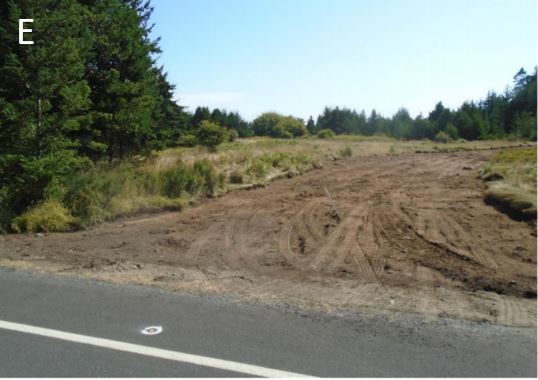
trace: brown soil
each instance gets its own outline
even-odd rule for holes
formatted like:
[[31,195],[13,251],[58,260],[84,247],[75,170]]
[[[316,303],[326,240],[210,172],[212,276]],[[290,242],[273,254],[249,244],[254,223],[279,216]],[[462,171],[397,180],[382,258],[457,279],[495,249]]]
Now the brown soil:
[[417,312],[433,317],[441,315],[520,326],[536,325],[536,225],[514,220],[483,203],[484,186],[477,177],[479,166],[489,159],[493,151],[468,152],[351,158],[327,163],[324,168],[296,178],[277,180],[267,187],[232,192],[181,212],[141,217],[103,225],[87,231],[63,234],[0,236],[0,265],[79,274],[113,281],[152,284],[174,289],[231,294],[240,298],[266,302],[288,302],[327,310],[348,309],[375,312]]

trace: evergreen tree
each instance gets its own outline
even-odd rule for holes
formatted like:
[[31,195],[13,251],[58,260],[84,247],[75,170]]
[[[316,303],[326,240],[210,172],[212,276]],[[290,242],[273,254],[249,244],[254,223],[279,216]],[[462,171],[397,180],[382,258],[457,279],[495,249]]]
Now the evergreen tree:
[[450,109],[444,107],[441,101],[436,104],[436,105],[434,110],[428,115],[428,120],[433,123],[433,127],[436,129],[436,133],[440,131],[445,131],[447,125],[451,119],[451,114]]
[[[89,126],[91,122],[88,110],[92,106],[89,98],[90,88],[85,78],[85,67],[91,42],[86,23],[88,13],[84,7],[73,1],[36,0],[31,2],[10,1],[0,4],[0,34],[12,37],[0,39],[0,206],[5,214],[19,213],[31,204],[43,198],[47,187],[52,180],[64,176],[82,165],[85,161],[77,155],[79,143],[75,137],[79,131]],[[32,35],[33,45],[18,45],[18,22],[19,18],[34,18]]]
[[367,118],[366,114],[364,110],[360,110],[362,111],[357,115],[356,120],[357,125],[356,127],[357,131],[356,133],[363,135],[364,135],[367,130]]
[[422,139],[426,138],[430,139],[434,139],[437,132],[431,121],[427,118],[423,118],[422,115],[418,115],[412,123],[411,130],[407,138],[414,139]]
[[141,1],[120,2],[113,0],[97,0],[88,3],[92,16],[89,20],[95,39],[92,48],[92,56],[87,65],[88,69],[86,75],[92,89],[91,96],[93,107],[94,124],[90,135],[93,143],[87,145],[88,150],[94,148],[96,156],[105,151],[109,160],[132,154],[149,152],[156,137],[155,124],[152,116],[158,100],[157,77],[153,68],[152,54],[157,52],[156,43],[149,40],[147,21],[152,8],[143,6]]
[[224,119],[223,124],[225,127],[236,131],[239,137],[247,137],[252,135],[252,131],[249,123],[242,118],[237,112],[231,112],[229,113],[225,113],[223,119]]
[[364,132],[365,135],[370,136],[375,134],[380,130],[379,121],[379,117],[376,111],[372,110],[367,120],[366,125]]
[[458,130],[458,135],[467,140],[474,140],[487,137],[487,125],[477,105],[472,102],[465,102],[458,110],[455,114],[454,119],[454,124]]
[[492,137],[502,137],[505,133],[504,124],[505,116],[509,100],[504,96],[498,95],[492,90],[481,103],[480,101],[480,108],[487,123],[488,135]]
[[[522,125],[527,125],[532,122],[533,117],[536,125],[537,91],[537,78],[536,67],[533,75],[527,75],[523,67],[514,77],[514,86],[511,92],[510,102],[509,103],[506,112],[505,122],[506,124],[505,128],[512,132],[518,133],[517,128]],[[536,135],[536,133],[533,134],[525,133],[526,136]]]
[[356,111],[345,108],[340,109],[339,106],[333,109],[326,107],[321,115],[318,117],[316,125],[317,130],[326,129],[332,130],[335,134],[357,134],[362,130],[366,129],[366,118],[363,112],[361,117]]
[[179,105],[173,99],[173,92],[175,87],[167,80],[167,76],[162,66],[158,69],[154,69],[157,80],[158,97],[154,111],[154,115],[156,134],[155,142],[152,146],[156,149],[162,149],[166,147],[174,145],[180,138],[184,134],[190,129],[190,120],[189,115],[185,112],[183,107]]
[[400,108],[394,116],[388,125],[389,126],[388,135],[392,137],[399,138],[410,138],[412,130],[413,124],[413,120],[406,108]]
[[215,123],[219,125],[224,125],[226,111],[222,111],[217,108],[215,108],[211,113],[210,120]]
[[191,122],[191,127],[193,131],[196,131],[200,126],[202,121],[211,121],[211,114],[208,107],[197,107],[192,117]]
[[313,116],[310,116],[307,122],[306,127],[308,131],[311,135],[314,135],[316,133],[317,129],[316,130],[316,125],[312,117]]

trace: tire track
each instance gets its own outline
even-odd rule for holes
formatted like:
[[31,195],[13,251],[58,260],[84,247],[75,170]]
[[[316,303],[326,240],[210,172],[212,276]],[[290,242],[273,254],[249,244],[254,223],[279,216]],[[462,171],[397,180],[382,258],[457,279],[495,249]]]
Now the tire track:
[[312,214],[314,209],[322,203],[321,199],[317,199],[309,202],[287,223],[281,228],[278,240],[278,250],[282,256],[286,259],[289,264],[299,269],[303,269],[301,265],[298,265],[301,258],[298,253],[294,252],[291,242],[292,240],[294,230],[297,230],[297,235],[305,240],[305,244],[314,243],[313,245],[316,246],[322,238],[321,233],[316,232],[315,223],[311,220],[313,219]]
[[324,235],[322,231],[318,228],[318,224],[315,219],[314,214],[317,210],[321,208],[321,206],[330,207],[326,199],[322,198],[323,199],[318,199],[312,202],[312,203],[305,213],[303,213],[304,218],[304,222],[309,232],[313,238],[316,243],[324,239]]
[[291,248],[292,224],[287,224],[282,227],[279,235],[278,244],[278,248],[279,252],[286,260],[291,266],[297,267],[296,263],[297,259],[296,255]]
[[331,232],[326,240],[316,253],[314,259],[310,262],[309,267],[314,270],[320,272],[327,271],[333,273],[346,268],[345,261],[351,254],[351,259],[356,265],[356,269],[363,278],[370,279],[375,278],[375,275],[363,248],[357,239],[358,229],[365,224],[366,209],[362,206],[358,206],[350,212],[338,226]]
[[208,230],[202,234],[202,236],[195,240],[191,245],[185,256],[186,262],[197,266],[199,260],[203,255],[202,251],[204,247],[212,240],[214,240],[216,236],[223,236],[217,232],[224,230],[223,224],[218,222],[212,224]]
[[[497,322],[505,325],[518,326],[523,326],[528,325],[531,323],[536,322],[535,318],[523,305],[523,301],[519,300],[515,300],[505,296],[496,295],[497,313]],[[530,318],[534,317],[533,319]]]
[[383,274],[386,261],[379,244],[380,238],[379,234],[375,228],[375,218],[370,210],[365,217],[364,224],[359,228],[359,232],[357,238],[369,262],[373,272],[376,276],[380,276]]
[[[457,256],[470,260],[480,265],[494,269],[498,267],[495,261],[486,254],[484,254],[478,249],[472,247],[470,237],[454,219],[447,215],[441,216],[438,211],[431,209],[419,209],[415,230],[418,236],[427,242],[436,246],[440,246]],[[452,242],[462,242],[456,247]]]
[[248,249],[246,242],[246,237],[251,235],[247,233],[248,227],[257,224],[253,222],[259,214],[261,209],[255,209],[247,213],[247,217],[242,217],[239,226],[234,235],[237,237],[238,243],[237,251],[239,254],[240,259],[244,262],[247,268],[254,269],[260,268],[255,259],[255,254]]

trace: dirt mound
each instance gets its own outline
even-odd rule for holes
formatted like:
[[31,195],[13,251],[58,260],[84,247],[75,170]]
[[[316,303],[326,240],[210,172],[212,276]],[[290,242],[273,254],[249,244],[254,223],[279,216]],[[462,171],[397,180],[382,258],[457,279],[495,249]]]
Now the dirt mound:
[[179,213],[170,213],[104,225],[91,230],[69,234],[52,234],[39,238],[32,236],[5,236],[0,238],[2,264],[14,266],[24,260],[44,269],[49,264],[66,271],[115,280],[160,284],[172,288],[232,293],[239,296],[262,301],[284,300],[327,309],[360,307],[368,309],[418,312],[434,316],[445,315],[517,325],[536,324],[536,235],[534,226],[513,220],[483,202],[484,185],[477,177],[478,169],[493,153],[481,151],[430,155],[413,154],[387,157],[362,157],[332,162],[317,170],[300,177],[277,180],[267,187],[233,192]]

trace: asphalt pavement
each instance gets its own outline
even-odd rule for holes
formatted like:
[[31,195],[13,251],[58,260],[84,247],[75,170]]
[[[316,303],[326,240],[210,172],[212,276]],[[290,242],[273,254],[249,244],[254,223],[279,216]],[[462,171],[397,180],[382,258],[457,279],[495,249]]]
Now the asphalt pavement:
[[[118,285],[64,276],[56,276],[0,269],[0,377],[72,377],[131,377],[201,377],[292,376],[305,375],[326,377],[427,376],[482,376],[537,377],[536,328],[513,328],[445,319],[433,322],[425,321],[419,315],[373,316],[352,314],[328,315],[287,307],[254,305],[234,302],[223,297],[180,294],[149,287]],[[163,331],[155,335],[143,335],[142,330],[149,326],[161,326]]]

